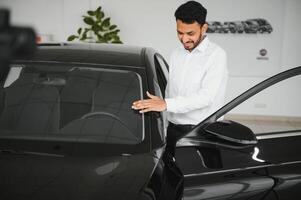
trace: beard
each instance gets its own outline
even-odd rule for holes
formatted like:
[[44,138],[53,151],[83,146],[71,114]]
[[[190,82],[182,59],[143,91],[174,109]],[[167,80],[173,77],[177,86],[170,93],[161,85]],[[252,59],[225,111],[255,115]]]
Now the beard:
[[[183,45],[185,49],[191,52],[194,48],[198,46],[203,39],[204,39],[205,35],[200,34],[199,38],[195,41],[189,41],[185,43],[182,42]],[[193,46],[190,46],[191,45]]]

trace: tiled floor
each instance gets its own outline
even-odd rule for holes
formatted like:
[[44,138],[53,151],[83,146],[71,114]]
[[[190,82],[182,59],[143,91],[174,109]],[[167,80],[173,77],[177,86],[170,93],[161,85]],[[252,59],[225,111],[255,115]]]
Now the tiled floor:
[[240,123],[250,128],[256,134],[260,134],[272,132],[279,132],[288,131],[301,130],[301,117],[281,117],[269,116],[239,115],[235,115],[231,114],[225,116],[225,119],[232,120]]

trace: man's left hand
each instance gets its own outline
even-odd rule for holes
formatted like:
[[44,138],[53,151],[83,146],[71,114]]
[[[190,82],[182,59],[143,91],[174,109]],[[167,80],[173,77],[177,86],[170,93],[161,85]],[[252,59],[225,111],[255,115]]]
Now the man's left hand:
[[151,99],[140,100],[133,102],[132,107],[132,108],[136,110],[141,110],[138,112],[143,113],[153,111],[155,111],[160,112],[166,110],[166,103],[163,98],[162,100],[160,97],[156,96],[153,95],[148,92],[147,91],[147,96]]

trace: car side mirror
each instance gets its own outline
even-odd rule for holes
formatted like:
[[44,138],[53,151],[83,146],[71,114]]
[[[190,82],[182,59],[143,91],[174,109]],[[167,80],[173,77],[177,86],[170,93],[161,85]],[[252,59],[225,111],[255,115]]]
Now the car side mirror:
[[212,123],[205,127],[204,131],[208,134],[211,134],[218,139],[223,140],[226,142],[228,142],[239,145],[253,145],[257,144],[257,140],[255,135],[251,129],[239,123],[229,120],[223,120],[221,121],[217,121]]
[[195,134],[189,134],[179,140],[177,146],[200,146],[219,147],[224,147],[234,149],[243,149],[247,148],[252,147],[258,143],[257,139],[255,135],[252,130],[245,126],[236,122],[229,120],[222,120],[220,121],[216,121],[203,126],[203,128],[198,129]]

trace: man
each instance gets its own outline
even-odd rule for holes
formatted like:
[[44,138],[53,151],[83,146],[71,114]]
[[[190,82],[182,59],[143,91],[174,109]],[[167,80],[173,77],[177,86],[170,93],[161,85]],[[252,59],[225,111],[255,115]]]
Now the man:
[[183,4],[176,10],[175,14],[177,29],[177,35],[183,46],[174,50],[171,56],[168,83],[166,89],[166,98],[162,99],[147,92],[149,99],[136,101],[133,103],[132,108],[138,110],[142,113],[153,111],[167,111],[167,118],[169,122],[167,130],[167,149],[174,155],[174,150],[177,140],[193,128],[193,126],[199,123],[223,105],[226,87],[227,77],[226,54],[224,50],[217,45],[209,41],[208,37],[205,35],[208,27],[206,20],[207,10],[199,3],[194,1],[190,1]]

